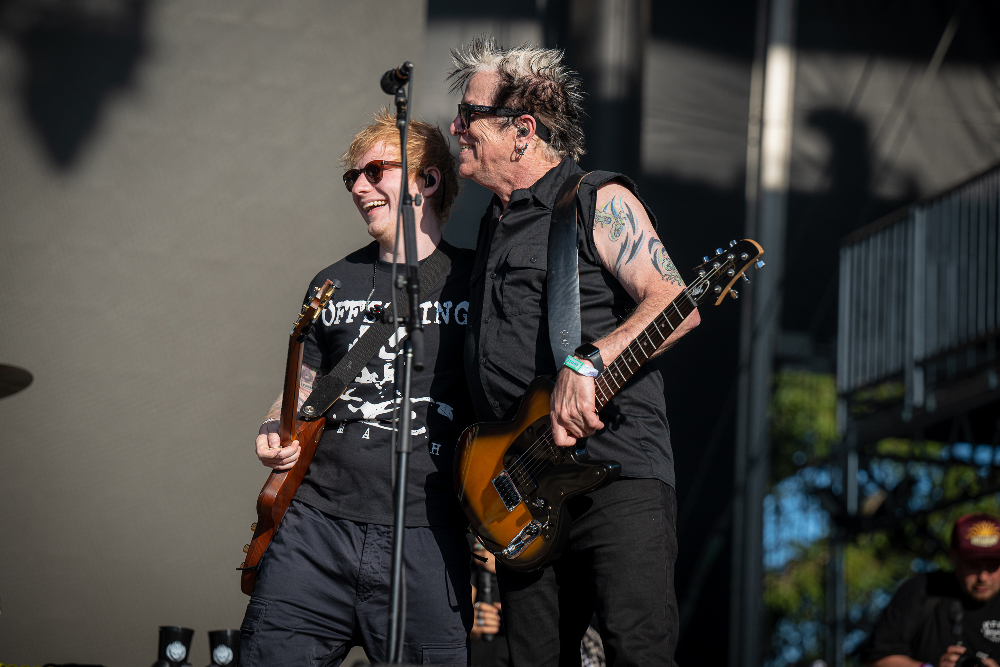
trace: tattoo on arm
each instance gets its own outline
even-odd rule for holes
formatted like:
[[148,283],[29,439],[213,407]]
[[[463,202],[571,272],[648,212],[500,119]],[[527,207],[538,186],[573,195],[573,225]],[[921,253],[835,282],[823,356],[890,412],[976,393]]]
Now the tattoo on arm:
[[649,243],[648,250],[653,265],[664,281],[676,284],[681,287],[684,287],[684,282],[675,266],[662,244],[658,239],[652,238]]
[[[312,391],[316,380],[319,378],[318,369],[303,363],[301,367],[298,400],[297,407],[300,409],[303,404],[308,398]],[[263,421],[271,419],[280,419],[283,396],[281,393],[268,411]]]
[[308,365],[303,362],[300,374],[299,393],[298,397],[297,408],[300,409],[311,393],[314,385],[318,377],[317,368]]
[[[629,205],[622,196],[611,198],[596,214],[595,220],[602,228],[608,230],[608,237],[611,242],[621,244],[614,266],[615,274],[619,281],[622,268],[637,258],[646,240],[645,231],[641,230],[634,214]],[[655,236],[651,236],[646,244],[646,252],[656,270],[664,281],[671,282],[683,287],[684,282],[662,244]]]
[[[596,213],[596,221],[604,228],[608,228],[608,238],[613,242],[618,242],[621,238],[621,247],[614,267],[616,276],[620,278],[621,267],[630,263],[635,257],[642,244],[644,232],[639,232],[638,224],[632,211],[628,204],[619,196],[608,201],[602,209]],[[635,238],[637,231],[640,237]]]

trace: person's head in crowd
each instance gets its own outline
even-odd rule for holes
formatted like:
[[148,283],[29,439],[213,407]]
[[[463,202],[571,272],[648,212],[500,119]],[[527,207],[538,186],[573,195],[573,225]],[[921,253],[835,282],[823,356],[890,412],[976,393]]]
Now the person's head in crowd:
[[[369,234],[381,242],[394,240],[397,210],[400,197],[400,141],[395,116],[385,108],[373,115],[373,121],[356,134],[342,158],[342,163],[347,170],[344,175],[344,182],[368,227]],[[423,205],[415,207],[415,216],[419,228],[422,218],[433,222],[435,233],[446,222],[458,192],[458,179],[448,140],[437,127],[420,121],[411,120],[407,137],[409,186],[411,197],[420,194],[423,198]]]
[[977,513],[963,516],[958,519],[953,527],[949,554],[955,569],[955,575],[963,592],[975,601],[985,602],[995,597],[1000,590],[1000,520],[988,514]]
[[448,77],[452,82],[452,92],[462,93],[459,110],[449,129],[459,142],[459,174],[495,191],[502,190],[512,174],[531,169],[536,164],[555,165],[568,156],[577,161],[584,153],[584,137],[582,129],[582,97],[579,76],[563,65],[563,51],[525,45],[504,49],[491,37],[474,38],[465,48],[452,50],[453,68]]

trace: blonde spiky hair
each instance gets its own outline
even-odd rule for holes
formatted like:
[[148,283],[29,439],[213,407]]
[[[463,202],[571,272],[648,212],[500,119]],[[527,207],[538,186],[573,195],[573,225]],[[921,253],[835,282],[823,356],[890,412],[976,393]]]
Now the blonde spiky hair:
[[[499,45],[494,37],[481,36],[475,38],[465,47],[451,51],[454,66],[447,78],[452,81],[451,92],[464,91],[470,78],[478,72],[487,71],[497,74],[498,82],[491,105],[522,110],[535,116],[551,131],[551,138],[545,149],[555,157],[571,156],[576,162],[585,152],[581,119],[583,112],[579,76],[562,64],[564,54],[563,50],[534,47],[527,43],[507,49]],[[498,122],[510,126],[515,118],[498,118]]]

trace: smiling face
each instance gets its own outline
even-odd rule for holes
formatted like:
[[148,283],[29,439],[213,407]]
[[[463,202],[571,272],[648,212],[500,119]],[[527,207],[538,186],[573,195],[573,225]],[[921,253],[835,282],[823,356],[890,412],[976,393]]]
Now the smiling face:
[[[460,177],[469,178],[490,189],[502,181],[503,170],[510,167],[515,135],[515,128],[501,126],[498,117],[479,113],[473,115],[467,128],[457,114],[450,127],[451,134],[457,137],[460,148],[458,170]],[[477,73],[470,78],[462,99],[463,103],[491,106],[497,83],[497,74],[483,71]]]
[[[388,168],[383,171],[381,180],[376,184],[371,184],[363,173],[357,178],[351,191],[353,200],[368,228],[368,233],[384,247],[392,247],[395,237],[396,215],[400,190],[400,168]],[[376,160],[398,161],[400,157],[398,148],[380,141],[360,157],[351,167],[361,170],[371,161]],[[415,191],[415,184],[410,182],[411,193]]]
[[980,602],[985,602],[995,597],[1000,590],[1000,558],[979,558],[971,560],[965,560],[952,551],[952,559],[955,569],[955,575],[964,591],[973,599]]

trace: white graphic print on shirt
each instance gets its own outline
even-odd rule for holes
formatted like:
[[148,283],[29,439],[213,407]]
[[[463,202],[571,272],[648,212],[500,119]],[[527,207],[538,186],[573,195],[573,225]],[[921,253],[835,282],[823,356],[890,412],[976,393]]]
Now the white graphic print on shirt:
[[[346,406],[352,417],[358,418],[368,426],[391,431],[392,427],[389,421],[394,405],[398,406],[402,400],[398,395],[394,400],[388,396],[393,387],[395,358],[402,353],[402,347],[397,345],[406,337],[405,327],[399,327],[377,353],[376,357],[382,361],[381,375],[364,366],[353,382],[358,385],[370,385],[377,389],[379,402],[375,403],[353,395],[358,386],[349,387],[340,397],[339,403]],[[370,327],[371,323],[366,323],[366,306],[384,304],[379,301],[344,300],[336,303],[330,303],[322,313],[322,322],[327,326],[345,323],[353,323],[357,317],[359,325],[358,335],[350,344],[348,349],[354,346]],[[456,305],[451,302],[426,301],[420,305],[423,325],[440,324],[464,326],[467,322],[468,301],[462,301]],[[454,410],[452,406],[434,399],[429,396],[411,398],[411,404],[428,403],[430,407],[436,406],[437,413],[454,422]],[[427,432],[426,425],[410,431],[413,437]],[[431,453],[437,455],[440,448],[440,444],[433,444]],[[369,439],[370,427],[361,438]],[[416,412],[411,412],[411,419],[417,419]]]

